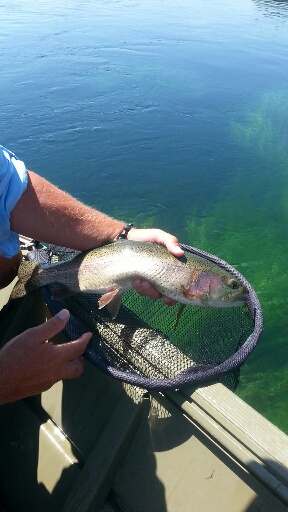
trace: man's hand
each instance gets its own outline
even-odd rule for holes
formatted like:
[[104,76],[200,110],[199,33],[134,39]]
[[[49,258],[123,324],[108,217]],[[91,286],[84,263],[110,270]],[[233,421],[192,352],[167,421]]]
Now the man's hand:
[[63,330],[69,319],[69,314],[68,310],[63,310],[55,316],[39,326],[29,329],[8,342],[0,351],[0,403],[12,402],[28,396],[37,394],[48,389],[59,380],[79,377],[83,371],[84,363],[82,355],[91,337],[91,333],[85,333],[77,340],[63,344],[55,345],[48,340]]
[[[167,250],[176,257],[181,257],[185,252],[180,248],[178,239],[174,236],[159,229],[136,229],[132,228],[129,232],[127,237],[129,240],[140,241],[144,241],[148,242],[157,243],[166,246]],[[156,300],[161,298],[168,305],[174,305],[175,301],[163,295],[151,285],[148,281],[139,279],[135,279],[133,282],[133,286],[136,291],[141,295],[147,295],[151,297]]]

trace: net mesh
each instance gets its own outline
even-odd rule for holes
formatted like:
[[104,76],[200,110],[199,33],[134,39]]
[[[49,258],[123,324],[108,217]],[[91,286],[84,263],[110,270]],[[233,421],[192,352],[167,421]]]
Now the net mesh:
[[[101,370],[113,377],[128,383],[148,389],[167,389],[214,380],[221,381],[232,390],[237,386],[240,367],[254,348],[261,334],[263,321],[261,307],[255,292],[245,278],[235,269],[222,260],[208,253],[183,244],[182,248],[216,263],[242,282],[249,292],[247,304],[229,308],[218,308],[186,306],[177,325],[178,305],[168,307],[163,302],[140,296],[132,289],[124,294],[122,306],[116,319],[112,320],[106,308],[98,310],[99,295],[81,293],[63,300],[52,300],[49,286],[42,288],[45,300],[53,315],[65,307],[69,309],[71,317],[64,332],[69,340],[75,339],[88,330],[92,332],[92,337],[85,353],[86,359]],[[51,248],[32,251],[29,259],[45,261],[44,252],[62,259],[72,258],[72,253]]]

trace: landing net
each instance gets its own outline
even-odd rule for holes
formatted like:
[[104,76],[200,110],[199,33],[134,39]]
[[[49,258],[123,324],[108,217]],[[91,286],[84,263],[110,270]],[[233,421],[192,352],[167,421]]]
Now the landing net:
[[[105,373],[124,382],[147,389],[156,389],[161,390],[212,381],[221,381],[231,389],[236,389],[239,376],[239,369],[256,345],[262,330],[263,321],[261,307],[256,293],[244,277],[233,267],[217,257],[198,249],[185,245],[180,246],[185,250],[201,256],[217,264],[239,280],[248,290],[249,296],[246,304],[234,307],[218,308],[186,306],[175,330],[178,309],[178,305],[168,307],[163,302],[140,296],[132,290],[123,294],[123,303],[116,319],[112,320],[106,308],[98,310],[99,295],[81,293],[63,300],[52,300],[49,286],[43,288],[44,298],[53,315],[64,307],[70,310],[71,317],[64,332],[69,340],[77,339],[81,334],[88,331],[92,332],[92,337],[84,355],[89,362]],[[51,246],[46,249],[36,249],[27,254],[30,259],[43,261],[70,258],[73,253]]]

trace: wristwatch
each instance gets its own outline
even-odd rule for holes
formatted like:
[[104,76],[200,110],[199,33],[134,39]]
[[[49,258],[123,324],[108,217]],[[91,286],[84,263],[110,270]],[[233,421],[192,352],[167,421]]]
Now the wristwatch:
[[118,236],[116,240],[123,239],[127,239],[127,235],[129,231],[130,231],[133,226],[133,224],[132,223],[128,223],[128,225],[127,223],[121,232]]

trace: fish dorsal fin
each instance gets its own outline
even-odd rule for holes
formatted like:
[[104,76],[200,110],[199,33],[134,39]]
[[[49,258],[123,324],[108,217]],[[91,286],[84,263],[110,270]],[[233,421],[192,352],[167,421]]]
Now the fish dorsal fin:
[[122,293],[116,288],[112,288],[106,293],[101,296],[98,302],[99,306],[99,309],[101,309],[105,306],[107,306],[107,308],[111,315],[113,319],[115,319],[119,311],[121,305],[122,297]]

